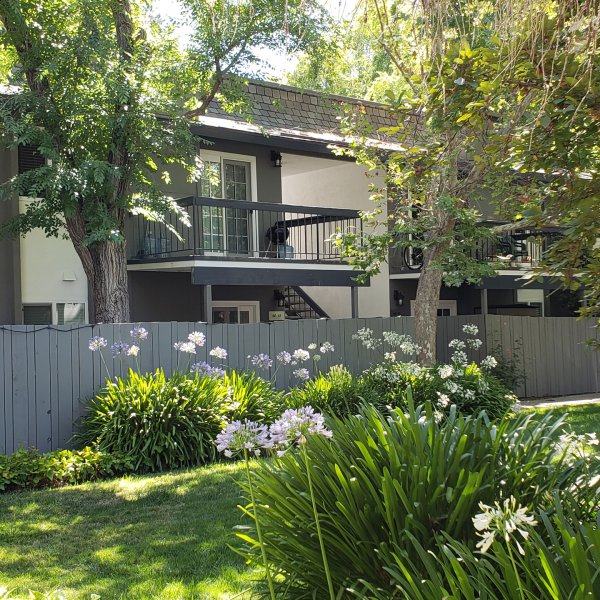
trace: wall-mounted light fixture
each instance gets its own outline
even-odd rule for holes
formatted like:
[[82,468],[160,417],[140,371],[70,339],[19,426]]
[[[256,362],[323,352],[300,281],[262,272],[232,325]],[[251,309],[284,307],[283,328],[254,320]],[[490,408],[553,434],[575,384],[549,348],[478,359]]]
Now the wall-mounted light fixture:
[[280,308],[283,308],[285,305],[285,297],[281,290],[275,288],[274,293],[274,297],[275,305]]
[[397,306],[399,307],[403,306],[404,302],[404,295],[398,290],[394,290],[393,294],[393,298],[396,305]]
[[282,156],[280,152],[273,150],[271,152],[271,159],[273,162],[274,167],[281,168],[282,166]]

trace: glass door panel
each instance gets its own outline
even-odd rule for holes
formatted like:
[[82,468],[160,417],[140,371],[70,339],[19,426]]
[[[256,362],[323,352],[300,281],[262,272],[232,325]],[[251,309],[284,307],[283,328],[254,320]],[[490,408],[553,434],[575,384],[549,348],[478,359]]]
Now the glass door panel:
[[[216,206],[204,206],[201,211],[202,227],[202,250],[204,254],[219,254],[248,255],[251,251],[252,219],[252,211],[245,208],[224,208]],[[220,161],[214,160],[203,160],[199,185],[201,196],[209,198],[246,201],[252,201],[250,187],[250,163],[224,159]]]
[[[250,254],[251,211],[247,209],[237,209],[227,208],[225,212],[227,239],[227,250],[229,254],[246,255]],[[250,183],[250,164],[244,162],[224,160],[223,164],[225,188],[225,199],[247,201],[251,200],[249,187]]]

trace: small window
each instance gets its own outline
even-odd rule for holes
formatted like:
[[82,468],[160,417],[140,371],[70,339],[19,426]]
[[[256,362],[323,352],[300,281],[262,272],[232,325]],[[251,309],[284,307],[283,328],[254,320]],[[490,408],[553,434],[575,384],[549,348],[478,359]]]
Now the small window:
[[85,324],[85,303],[57,303],[56,307],[57,309],[57,324]]
[[40,304],[38,305],[23,305],[23,323],[26,325],[43,325],[52,324],[52,304]]

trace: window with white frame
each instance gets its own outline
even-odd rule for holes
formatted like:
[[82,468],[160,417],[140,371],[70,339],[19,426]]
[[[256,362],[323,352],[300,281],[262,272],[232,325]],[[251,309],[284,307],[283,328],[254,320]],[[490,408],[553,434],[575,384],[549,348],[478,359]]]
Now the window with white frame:
[[[256,200],[256,165],[254,157],[225,153],[201,152],[199,191],[202,197],[248,202]],[[243,206],[239,208],[212,206],[202,206],[202,248],[206,254],[215,254],[250,255],[253,249],[254,231],[252,211]]]

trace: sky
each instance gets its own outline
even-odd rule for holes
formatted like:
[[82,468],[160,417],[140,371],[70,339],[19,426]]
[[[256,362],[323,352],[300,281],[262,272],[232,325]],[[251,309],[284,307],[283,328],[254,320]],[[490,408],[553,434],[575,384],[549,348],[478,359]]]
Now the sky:
[[[274,79],[278,79],[282,77],[286,71],[293,70],[297,60],[283,53],[274,52],[267,49],[259,50],[259,55],[269,66],[260,74],[264,77]],[[319,0],[336,20],[351,16],[359,0]],[[181,6],[177,0],[154,0],[153,5],[155,11],[161,16],[168,19],[175,19],[181,16]],[[180,31],[180,35],[183,39],[190,30],[184,27]]]

